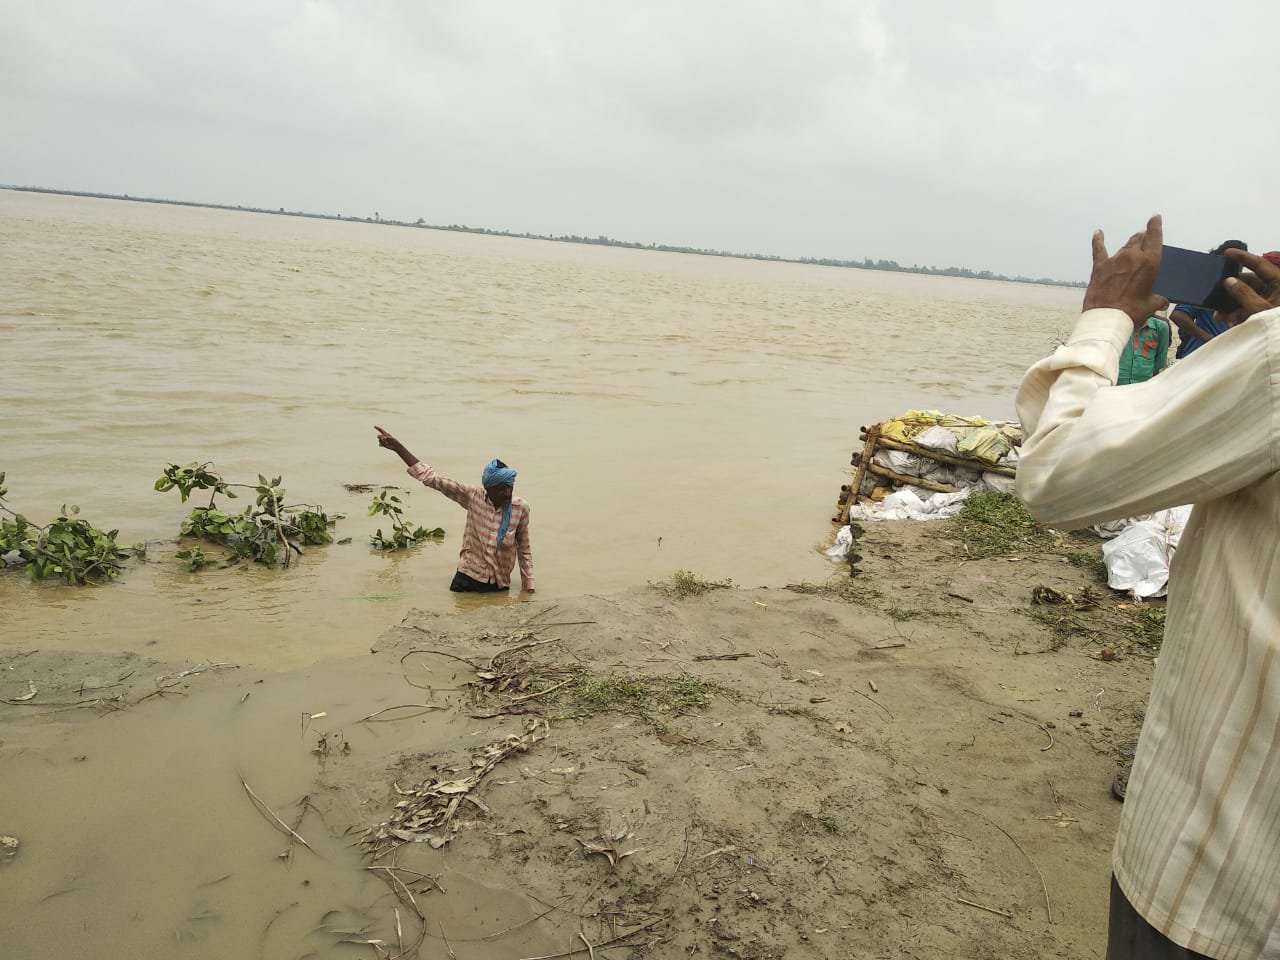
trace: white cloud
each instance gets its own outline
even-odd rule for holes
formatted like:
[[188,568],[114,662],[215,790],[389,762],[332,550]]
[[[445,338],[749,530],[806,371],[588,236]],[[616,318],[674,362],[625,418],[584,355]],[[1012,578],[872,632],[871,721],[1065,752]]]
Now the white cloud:
[[1040,4],[995,0],[944,6],[918,0],[605,4],[576,0],[364,4],[334,0],[227,0],[218,4],[138,0],[126,6],[81,0],[0,1],[0,104],[10,128],[0,149],[0,181],[330,210],[369,210],[539,231],[594,233],[730,248],[962,264],[1011,272],[1080,276],[1091,226],[1127,233],[1153,209],[1164,209],[1172,236],[1201,247],[1226,234],[1256,237],[1255,246],[1280,246],[1264,201],[1280,136],[1270,122],[1275,7],[1255,0],[1223,12],[1190,2]]

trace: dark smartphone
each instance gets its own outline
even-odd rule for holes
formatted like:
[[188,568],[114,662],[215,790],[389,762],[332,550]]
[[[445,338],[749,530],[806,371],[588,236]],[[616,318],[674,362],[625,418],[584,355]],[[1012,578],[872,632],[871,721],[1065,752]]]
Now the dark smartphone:
[[1168,298],[1171,303],[1227,311],[1232,310],[1238,305],[1225,290],[1224,280],[1240,275],[1240,264],[1221,256],[1167,245],[1162,247],[1161,267],[1154,284],[1154,292]]

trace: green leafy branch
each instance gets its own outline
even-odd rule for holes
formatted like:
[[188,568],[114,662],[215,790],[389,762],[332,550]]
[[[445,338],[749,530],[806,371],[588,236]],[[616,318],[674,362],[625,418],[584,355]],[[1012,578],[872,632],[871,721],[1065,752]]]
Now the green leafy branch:
[[47,525],[32,524],[24,515],[12,511],[4,501],[8,489],[4,485],[5,474],[0,471],[0,568],[21,565],[33,581],[60,576],[67,584],[82,585],[92,580],[110,580],[118,576],[123,569],[123,562],[132,556],[145,555],[145,547],[139,543],[130,548],[120,546],[116,540],[118,530],[102,531],[78,517],[80,507],[63,505],[59,516]]
[[[325,513],[322,507],[305,504],[286,505],[282,477],[268,478],[259,473],[257,485],[229,482],[205,464],[168,465],[153,487],[160,492],[177,489],[184,503],[195,490],[211,490],[209,505],[195,507],[181,525],[180,534],[230,548],[229,564],[248,559],[271,567],[279,563],[287,570],[294,554],[302,554],[302,545],[330,544],[334,538],[330,532],[342,515]],[[238,498],[233,488],[254,491],[254,503],[237,514],[218,508],[217,497]],[[176,557],[186,563],[188,571],[195,572],[212,562],[198,547],[177,552]]]
[[377,549],[389,551],[403,549],[428,539],[438,541],[444,539],[445,531],[441,528],[427,529],[420,526],[415,527],[404,519],[400,498],[383,490],[372,500],[368,509],[368,516],[382,515],[391,520],[391,535],[387,538],[380,527],[370,538],[371,544]]

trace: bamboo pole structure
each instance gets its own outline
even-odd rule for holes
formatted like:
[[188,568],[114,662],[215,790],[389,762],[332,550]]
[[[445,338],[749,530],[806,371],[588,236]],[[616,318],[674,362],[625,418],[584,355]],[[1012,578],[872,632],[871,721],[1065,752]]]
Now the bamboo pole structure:
[[905,475],[871,462],[864,463],[860,462],[860,467],[865,466],[866,471],[879,476],[884,477],[902,485],[909,485],[941,493],[951,493],[958,492],[960,488],[924,478]]
[[865,441],[862,453],[859,459],[849,496],[844,507],[841,518],[843,524],[848,524],[850,511],[860,495],[860,488],[868,466],[871,462],[879,435],[879,423],[863,430]]

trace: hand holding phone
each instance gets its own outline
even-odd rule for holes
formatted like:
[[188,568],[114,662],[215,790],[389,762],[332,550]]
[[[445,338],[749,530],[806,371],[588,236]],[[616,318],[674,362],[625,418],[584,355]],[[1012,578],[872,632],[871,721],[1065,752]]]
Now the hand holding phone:
[[1228,257],[1171,246],[1162,246],[1160,268],[1154,283],[1154,291],[1176,304],[1205,308],[1217,311],[1232,311],[1238,304],[1227,291],[1225,282],[1228,278],[1239,277],[1241,263]]
[[1244,274],[1226,284],[1226,289],[1240,313],[1239,322],[1257,313],[1280,305],[1280,266],[1268,257],[1262,257],[1239,250],[1228,250],[1225,255],[1237,264],[1237,270],[1240,265],[1246,266],[1253,272]]

